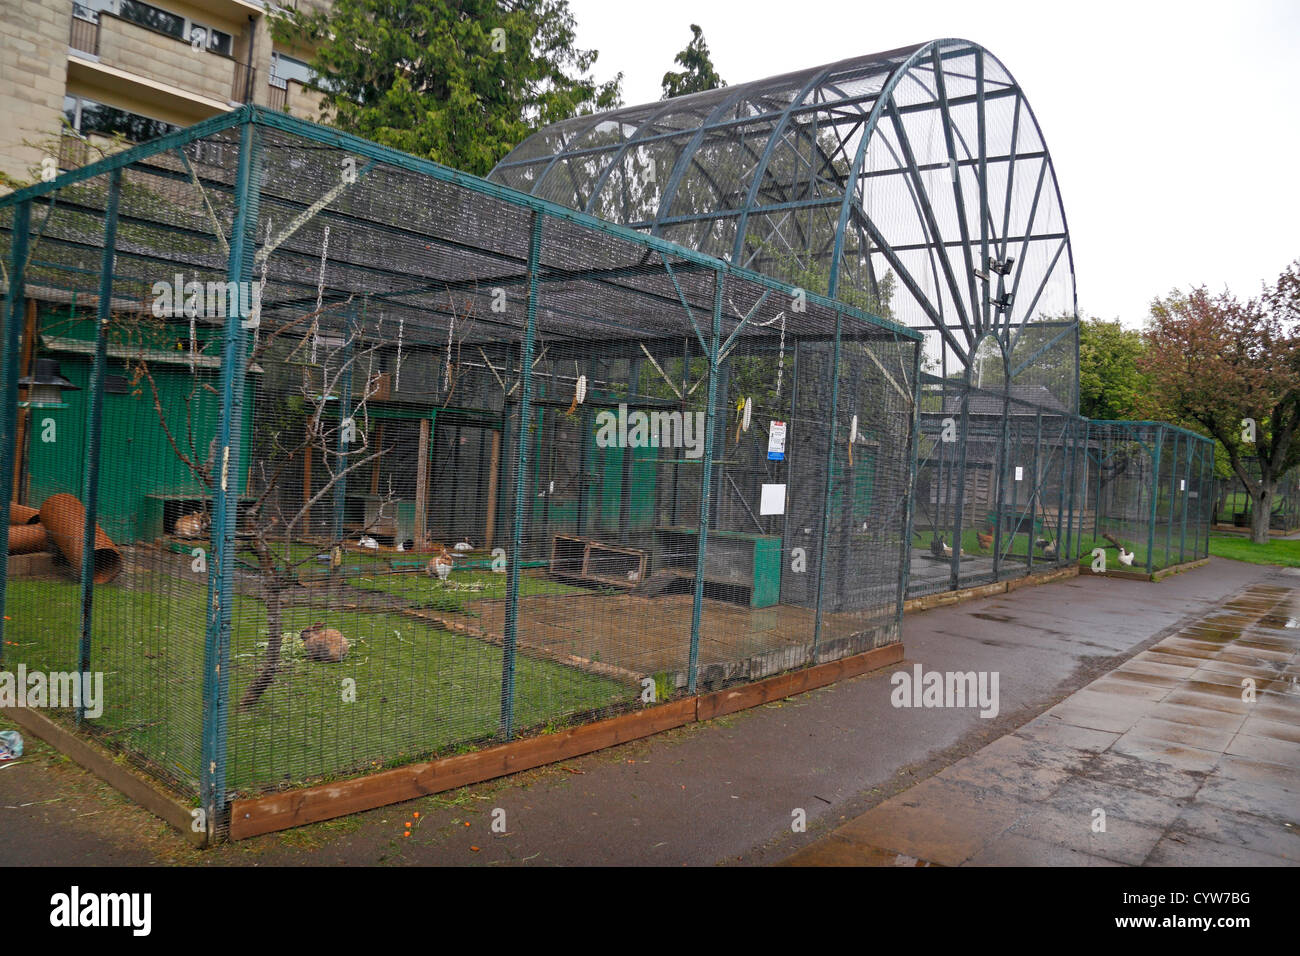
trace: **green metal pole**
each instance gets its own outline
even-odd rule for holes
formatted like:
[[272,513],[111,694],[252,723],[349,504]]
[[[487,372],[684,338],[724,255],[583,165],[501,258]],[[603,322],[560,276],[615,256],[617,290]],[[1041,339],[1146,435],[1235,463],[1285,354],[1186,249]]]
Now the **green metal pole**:
[[[14,210],[12,226],[12,240],[8,273],[9,279],[3,314],[4,332],[3,396],[0,400],[0,461],[6,464],[0,468],[0,524],[7,541],[13,488],[13,462],[17,453],[16,436],[21,316],[25,294],[25,272],[30,224],[30,199],[20,203]],[[7,568],[8,546],[0,549],[0,663],[4,654],[4,617],[7,589]]]
[[837,425],[842,324],[842,312],[837,309],[835,331],[830,372],[832,380],[832,400],[828,422],[824,491],[818,560],[814,631],[810,663],[816,664],[823,621],[823,597],[830,528],[830,505],[834,489],[833,479],[835,463],[835,437]]
[[1170,554],[1172,543],[1172,529],[1174,521],[1174,496],[1176,492],[1180,441],[1182,437],[1179,432],[1173,432],[1173,446],[1170,458],[1170,465],[1171,473],[1168,499],[1166,509],[1166,528],[1165,559],[1166,565],[1170,564]]
[[1010,406],[1009,380],[1004,378],[998,469],[999,474],[995,508],[994,551],[994,580],[1001,580],[1003,517],[1005,506],[1005,496],[1010,470],[1008,437]]
[[1034,553],[1036,542],[1035,524],[1039,510],[1041,485],[1040,464],[1042,421],[1042,411],[1039,407],[1036,411],[1036,437],[1034,451],[1033,469],[1030,492],[1030,528],[1027,545],[1027,574],[1033,574]]
[[1163,428],[1157,425],[1153,457],[1153,476],[1150,488],[1151,500],[1148,533],[1148,543],[1146,569],[1149,575],[1153,570],[1153,554],[1157,513],[1161,453],[1163,440]]
[[1057,558],[1055,563],[1060,567],[1068,552],[1066,536],[1069,532],[1063,528],[1063,521],[1066,511],[1066,484],[1069,479],[1067,468],[1066,437],[1069,433],[1069,423],[1062,419],[1062,428],[1058,435],[1056,443],[1059,450],[1060,459],[1059,466],[1059,483],[1058,506],[1054,532],[1054,538],[1056,546]]
[[525,489],[530,451],[529,430],[533,383],[532,372],[544,214],[538,209],[533,213],[528,262],[528,293],[520,369],[521,390],[518,416],[519,426],[516,438],[515,490],[508,572],[504,630],[500,730],[505,740],[511,739],[514,732],[515,681],[518,620],[519,586],[525,505]]
[[953,534],[950,585],[950,590],[958,590],[960,586],[960,573],[964,517],[965,482],[967,462],[967,449],[969,442],[969,402],[971,383],[970,368],[968,364],[965,370],[962,388],[960,447],[958,462]]
[[688,693],[695,694],[697,685],[703,593],[703,577],[707,551],[711,490],[711,476],[715,436],[717,394],[719,374],[718,360],[724,287],[723,273],[719,271],[715,275],[715,285],[713,309],[712,336],[708,358],[709,366],[708,399],[705,428],[705,445],[701,481],[699,525],[696,566],[695,571],[688,671]]
[[910,435],[909,458],[909,476],[907,488],[907,500],[904,518],[903,539],[900,551],[900,578],[897,602],[896,620],[901,632],[902,617],[910,578],[912,536],[919,461],[919,445],[921,410],[921,359],[922,345],[914,342],[913,371],[913,420]]
[[[200,789],[200,804],[205,811],[209,838],[216,836],[219,817],[225,810],[230,654],[235,536],[238,501],[238,464],[241,455],[243,410],[247,356],[245,317],[241,314],[242,294],[229,299],[223,339],[220,388],[221,402],[217,432],[219,460],[216,468],[206,628],[202,677],[203,696]],[[260,140],[253,122],[245,121],[241,128],[233,224],[228,263],[228,277],[238,288],[253,275],[254,234],[259,216],[260,192]]]
[[84,718],[90,668],[94,583],[94,552],[98,505],[100,448],[102,432],[103,404],[107,356],[107,335],[111,309],[116,236],[122,170],[114,169],[110,176],[109,192],[106,209],[96,325],[96,344],[90,384],[90,411],[86,452],[87,468],[83,491],[85,515],[81,569],[81,605],[79,667],[83,688],[76,714],[76,721],[79,726]]
[[1193,448],[1190,438],[1186,442],[1186,449],[1185,456],[1187,460],[1182,485],[1178,490],[1182,498],[1182,512],[1180,532],[1179,557],[1179,563],[1186,561],[1186,538],[1188,502],[1192,479],[1192,466]]

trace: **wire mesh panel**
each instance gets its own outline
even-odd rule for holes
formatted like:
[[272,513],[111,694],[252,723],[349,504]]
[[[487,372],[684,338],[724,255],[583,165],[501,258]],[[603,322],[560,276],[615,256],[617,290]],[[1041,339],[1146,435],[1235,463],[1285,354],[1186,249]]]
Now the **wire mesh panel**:
[[1207,556],[1213,504],[1208,499],[1213,473],[1213,443],[1202,436],[1159,422],[1091,422],[1088,428],[1084,507],[1079,553],[1091,560],[1095,548],[1107,551],[1106,568],[1139,568],[1149,573]]
[[210,811],[217,836],[230,798],[413,761],[820,662],[899,640],[920,336],[810,293],[302,122],[248,108],[0,203],[0,238],[6,258],[6,333],[61,382],[63,401],[26,411],[19,464],[18,500],[57,505],[37,518],[56,555],[7,577],[6,664],[104,674],[104,708],[84,707],[84,726]]
[[959,380],[923,375],[923,392],[909,597],[969,587],[1063,566],[1071,561],[1071,535],[1078,496],[1075,462],[1082,420],[1065,411],[1040,387],[972,388]]

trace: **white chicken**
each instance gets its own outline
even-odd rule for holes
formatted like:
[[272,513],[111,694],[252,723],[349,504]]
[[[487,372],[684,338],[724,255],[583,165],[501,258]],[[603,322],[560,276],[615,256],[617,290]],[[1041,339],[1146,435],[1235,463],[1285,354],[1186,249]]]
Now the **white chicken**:
[[436,574],[441,582],[446,582],[453,567],[453,560],[451,556],[444,547],[442,550],[431,559],[426,568],[426,573],[431,575]]
[[1119,547],[1119,560],[1122,565],[1131,567],[1134,562],[1134,552],[1127,551],[1122,544]]
[[467,538],[454,545],[454,550],[459,553],[465,553],[473,550],[473,545]]
[[358,546],[369,549],[377,550],[379,548],[379,544],[375,538],[363,534],[358,541]]

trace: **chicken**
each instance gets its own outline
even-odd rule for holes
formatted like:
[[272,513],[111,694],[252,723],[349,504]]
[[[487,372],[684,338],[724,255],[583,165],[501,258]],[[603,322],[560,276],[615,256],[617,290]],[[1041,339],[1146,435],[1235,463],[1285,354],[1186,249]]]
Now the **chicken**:
[[377,550],[379,547],[377,540],[372,537],[364,535],[359,538],[358,543],[359,546],[364,548]]
[[465,553],[473,550],[473,544],[466,538],[454,545],[454,551],[461,553]]
[[1134,560],[1134,553],[1126,550],[1123,545],[1119,545],[1119,560],[1122,565],[1132,567]]
[[983,550],[990,550],[994,542],[994,533],[990,530],[987,532],[976,532],[976,536],[979,546]]
[[1045,557],[1049,559],[1055,559],[1058,555],[1058,548],[1055,542],[1047,538],[1040,538],[1035,541],[1037,547],[1041,549]]
[[446,582],[453,567],[453,560],[451,555],[444,547],[427,563],[426,572],[429,576],[436,574],[441,581]]
[[628,581],[634,584],[640,581],[640,572],[637,568],[632,570],[628,571],[626,576]]
[[336,629],[327,627],[321,622],[317,622],[300,632],[300,638],[303,642],[306,656],[309,660],[324,662],[339,662],[345,659],[350,649],[349,643],[344,635]]

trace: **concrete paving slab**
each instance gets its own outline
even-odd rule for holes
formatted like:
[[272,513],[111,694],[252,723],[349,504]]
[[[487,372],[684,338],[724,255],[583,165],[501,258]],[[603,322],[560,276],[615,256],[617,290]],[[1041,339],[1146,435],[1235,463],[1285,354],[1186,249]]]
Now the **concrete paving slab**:
[[[924,782],[835,831],[860,843],[904,854],[942,856],[946,865],[1096,865],[1102,861],[1130,865],[1300,865],[1300,835],[1293,835],[1300,812],[1300,745],[1291,702],[1284,691],[1263,690],[1251,704],[1241,700],[1241,675],[1275,686],[1279,654],[1290,667],[1297,650],[1288,640],[1267,643],[1257,639],[1258,622],[1281,605],[1300,601],[1289,580],[1285,586],[1261,582],[1206,615],[1194,632],[1213,639],[1191,639],[1188,628],[1177,629],[1109,674],[1098,678],[1016,731],[944,769],[936,778],[959,790],[948,792]],[[955,803],[961,793],[995,800],[983,811]],[[800,852],[803,862],[816,861],[816,844]]]
[[1216,842],[1183,832],[1172,832],[1165,835],[1147,857],[1146,864],[1152,866],[1185,867],[1194,866],[1235,867],[1283,866],[1289,864],[1285,859],[1236,844]]
[[1210,804],[1194,802],[1182,809],[1170,828],[1171,832],[1181,832],[1205,839],[1279,857],[1292,863],[1300,864],[1300,825],[1291,826],[1247,813],[1236,812]]

